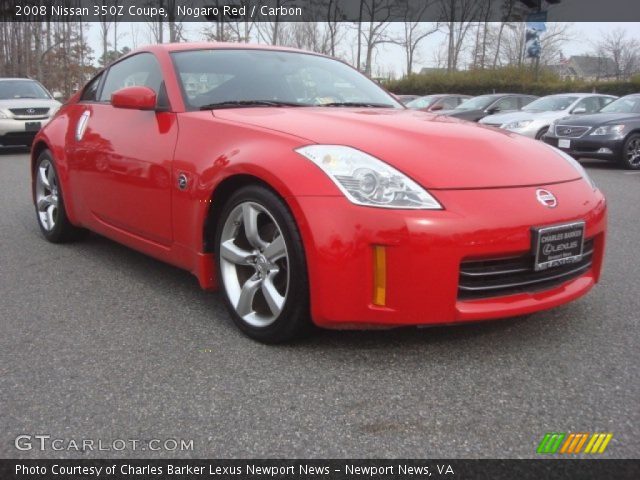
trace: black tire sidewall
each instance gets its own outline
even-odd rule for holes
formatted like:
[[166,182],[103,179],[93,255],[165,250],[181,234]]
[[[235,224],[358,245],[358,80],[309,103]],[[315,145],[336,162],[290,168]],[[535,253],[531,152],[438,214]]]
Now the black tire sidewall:
[[640,170],[640,164],[636,166],[632,166],[627,159],[627,149],[630,142],[635,139],[640,139],[640,133],[634,133],[628,136],[623,145],[622,154],[621,153],[620,163],[623,168],[630,170]]
[[535,138],[537,140],[542,140],[542,137],[548,132],[549,128],[550,127],[544,127],[538,131]]
[[[309,291],[306,261],[302,241],[295,220],[283,200],[269,189],[258,185],[252,185],[240,189],[230,196],[224,206],[217,225],[215,235],[215,255],[216,269],[219,287],[228,310],[237,326],[248,336],[263,343],[279,343],[288,341],[301,336],[308,332],[311,327],[309,308]],[[224,223],[233,209],[240,204],[248,201],[257,203],[267,210],[276,221],[284,238],[289,258],[289,283],[285,303],[282,311],[273,323],[265,327],[257,327],[247,324],[236,312],[227,295],[221,271],[220,252],[220,242]]]

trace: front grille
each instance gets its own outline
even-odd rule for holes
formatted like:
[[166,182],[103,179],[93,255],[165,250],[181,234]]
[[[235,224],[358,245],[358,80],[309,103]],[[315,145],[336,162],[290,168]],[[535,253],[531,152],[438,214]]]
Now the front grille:
[[515,257],[481,260],[465,261],[461,262],[458,295],[459,300],[469,300],[534,292],[552,288],[584,274],[591,268],[594,247],[594,243],[591,239],[584,242],[583,258],[579,262],[541,271],[534,271],[535,258],[533,254]]
[[580,137],[590,129],[590,127],[578,126],[571,126],[557,125],[555,128],[556,137],[576,138]]
[[49,108],[12,108],[14,109],[8,109],[15,115],[24,117],[41,116],[45,115],[49,112]]
[[497,123],[484,123],[484,125],[492,127],[500,128],[502,125],[501,123],[495,124]]

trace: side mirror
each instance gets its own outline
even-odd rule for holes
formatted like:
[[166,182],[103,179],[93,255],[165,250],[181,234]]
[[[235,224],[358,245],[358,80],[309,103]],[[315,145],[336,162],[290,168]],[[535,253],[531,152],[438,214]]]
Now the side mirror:
[[155,110],[157,101],[156,94],[152,89],[142,86],[132,86],[123,88],[112,93],[111,100],[111,104],[116,108],[120,108],[142,110]]
[[574,114],[583,114],[587,112],[586,108],[584,107],[577,107],[571,112]]
[[430,108],[431,111],[436,111],[443,110],[443,105],[436,105]]
[[62,93],[58,91],[54,91],[52,95],[55,100],[60,101],[64,98]]
[[491,107],[486,110],[486,113],[490,115],[500,112],[500,108],[498,107]]

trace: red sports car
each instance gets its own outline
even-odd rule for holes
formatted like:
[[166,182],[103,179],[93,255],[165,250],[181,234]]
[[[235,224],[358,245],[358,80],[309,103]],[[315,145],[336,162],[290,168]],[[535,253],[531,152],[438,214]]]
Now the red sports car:
[[585,294],[600,277],[605,241],[606,199],[574,159],[551,146],[517,135],[446,117],[408,110],[390,95],[348,65],[324,56],[290,49],[229,44],[178,44],[147,47],[121,58],[92,79],[36,137],[32,153],[33,195],[39,226],[48,241],[72,241],[88,229],[194,273],[204,289],[221,288],[233,320],[249,337],[266,342],[285,341],[303,333],[312,325],[335,328],[446,324],[520,315],[564,304]]

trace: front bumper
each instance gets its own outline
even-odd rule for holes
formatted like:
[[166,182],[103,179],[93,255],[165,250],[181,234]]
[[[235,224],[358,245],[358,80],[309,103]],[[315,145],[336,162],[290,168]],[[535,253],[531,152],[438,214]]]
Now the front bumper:
[[[613,138],[605,136],[570,138],[561,138],[548,134],[543,137],[544,142],[557,148],[575,157],[586,157],[610,160],[616,160],[621,157],[623,148],[624,138]],[[570,141],[570,148],[562,148],[557,145],[561,139]]]
[[27,124],[40,123],[40,129],[46,125],[50,119],[48,116],[47,118],[19,119],[0,119],[0,146],[8,146],[31,145],[35,136],[39,130],[35,130],[29,129]]
[[[446,191],[432,191],[446,209],[441,211],[388,210],[351,205],[344,197],[298,197],[292,203],[304,241],[309,271],[312,317],[317,325],[333,328],[443,324],[516,316],[561,305],[585,294],[599,279],[604,249],[606,214],[605,199],[599,191],[594,192],[583,180],[547,186],[558,198],[558,207],[551,209],[541,206],[536,199],[536,187]],[[489,258],[525,254],[531,251],[531,227],[577,221],[586,221],[586,238],[592,238],[595,243],[592,266],[584,274],[548,289],[482,299],[460,300],[458,292],[460,265],[463,260]],[[384,246],[386,251],[386,300],[383,306],[374,304],[374,246]]]

